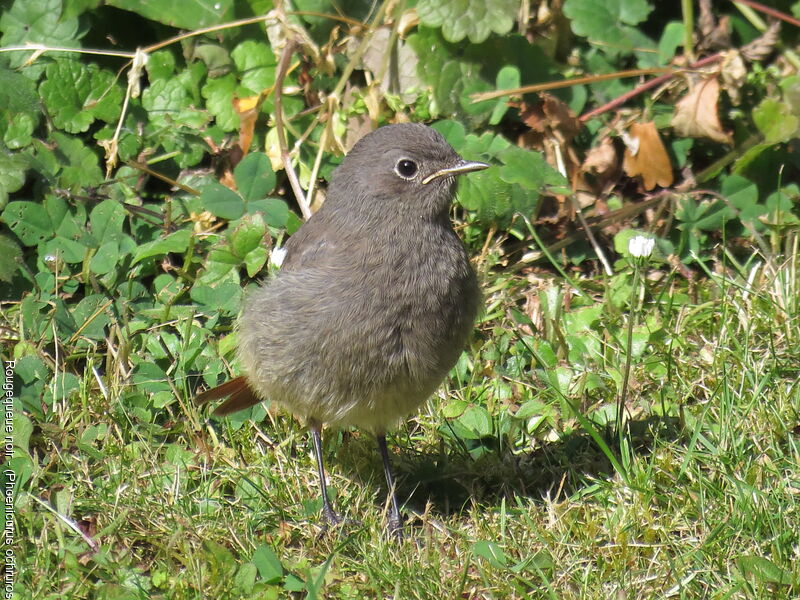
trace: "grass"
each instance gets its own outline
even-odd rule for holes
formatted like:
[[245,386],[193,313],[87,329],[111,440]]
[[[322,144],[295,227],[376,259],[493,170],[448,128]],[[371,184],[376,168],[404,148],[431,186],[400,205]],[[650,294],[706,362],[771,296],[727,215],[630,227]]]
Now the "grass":
[[[378,454],[370,437],[360,432],[326,432],[325,449],[335,506],[351,520],[334,533],[319,535],[317,484],[311,447],[302,426],[284,414],[255,409],[255,414],[211,421],[185,397],[164,407],[157,422],[140,419],[135,409],[117,400],[121,386],[101,395],[89,370],[78,395],[64,399],[33,429],[27,449],[32,471],[17,504],[18,598],[283,598],[292,595],[311,598],[796,598],[800,592],[800,296],[797,254],[788,243],[786,254],[719,269],[691,285],[667,272],[645,270],[646,290],[630,289],[632,277],[580,282],[588,295],[577,296],[560,281],[532,276],[486,275],[488,309],[475,341],[439,395],[390,438],[408,521],[408,539],[398,546],[384,536],[385,492]],[[625,404],[630,428],[620,444],[612,429],[625,370],[630,370]],[[634,318],[632,352],[626,353],[629,318]],[[99,545],[95,552],[68,522]]]

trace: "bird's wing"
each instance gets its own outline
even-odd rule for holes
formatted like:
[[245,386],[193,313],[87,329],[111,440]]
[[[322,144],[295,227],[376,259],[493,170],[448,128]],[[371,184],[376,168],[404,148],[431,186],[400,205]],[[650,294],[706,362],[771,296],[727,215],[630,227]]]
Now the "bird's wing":
[[318,266],[335,253],[336,249],[334,238],[335,233],[326,228],[323,219],[319,219],[315,217],[306,222],[295,234],[290,237],[285,246],[287,252],[281,267],[282,271],[293,270],[307,266],[316,265]]

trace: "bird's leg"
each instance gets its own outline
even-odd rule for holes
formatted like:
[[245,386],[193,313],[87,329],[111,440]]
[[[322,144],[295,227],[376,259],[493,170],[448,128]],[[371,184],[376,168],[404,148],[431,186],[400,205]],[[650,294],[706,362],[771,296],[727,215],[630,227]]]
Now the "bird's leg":
[[403,537],[403,529],[402,518],[398,506],[395,487],[385,435],[381,433],[376,435],[377,442],[383,463],[384,471],[387,484],[390,503],[390,510],[388,518],[388,533],[400,541]]
[[323,505],[322,509],[323,519],[327,525],[336,525],[340,523],[341,519],[333,509],[328,496],[323,459],[322,453],[321,434],[322,424],[314,420],[310,420],[309,424],[317,462],[317,466],[320,484],[320,488]]

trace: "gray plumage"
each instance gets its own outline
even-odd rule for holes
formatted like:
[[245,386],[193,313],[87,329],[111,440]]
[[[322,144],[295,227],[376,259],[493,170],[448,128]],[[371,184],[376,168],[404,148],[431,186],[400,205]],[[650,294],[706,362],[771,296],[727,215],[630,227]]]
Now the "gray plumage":
[[[423,185],[424,176],[461,160],[437,132],[420,124],[386,126],[360,140],[335,172],[323,207],[287,242],[285,262],[277,275],[247,297],[239,326],[239,357],[251,386],[260,397],[277,402],[296,415],[335,425],[355,425],[379,434],[410,413],[434,391],[461,353],[476,316],[479,294],[475,275],[462,244],[451,227],[448,212],[455,178],[448,177]],[[418,180],[405,180],[394,172],[397,161],[406,157],[421,165]]]
[[[457,175],[488,167],[483,163],[463,161],[437,131],[418,123],[384,126],[359,140],[334,173],[324,204],[288,241],[283,265],[278,274],[247,296],[240,319],[238,356],[245,375],[198,396],[199,403],[231,395],[216,411],[219,415],[244,408],[263,399],[277,403],[310,423],[317,453],[325,515],[331,523],[339,520],[328,501],[320,452],[320,425],[356,426],[376,433],[390,490],[393,486],[383,432],[416,409],[433,392],[456,361],[472,329],[480,298],[476,277],[463,246],[452,227],[448,214]],[[400,515],[393,495],[390,523],[394,531],[400,532]]]

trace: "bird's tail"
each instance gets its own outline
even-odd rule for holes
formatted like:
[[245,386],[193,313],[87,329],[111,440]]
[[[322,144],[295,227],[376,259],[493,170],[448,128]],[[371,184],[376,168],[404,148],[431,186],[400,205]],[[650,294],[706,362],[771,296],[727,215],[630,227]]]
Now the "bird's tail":
[[213,415],[222,416],[253,406],[261,401],[252,389],[244,376],[239,376],[211,389],[205,391],[195,396],[194,401],[201,405],[211,401],[229,397],[225,401],[214,410]]

